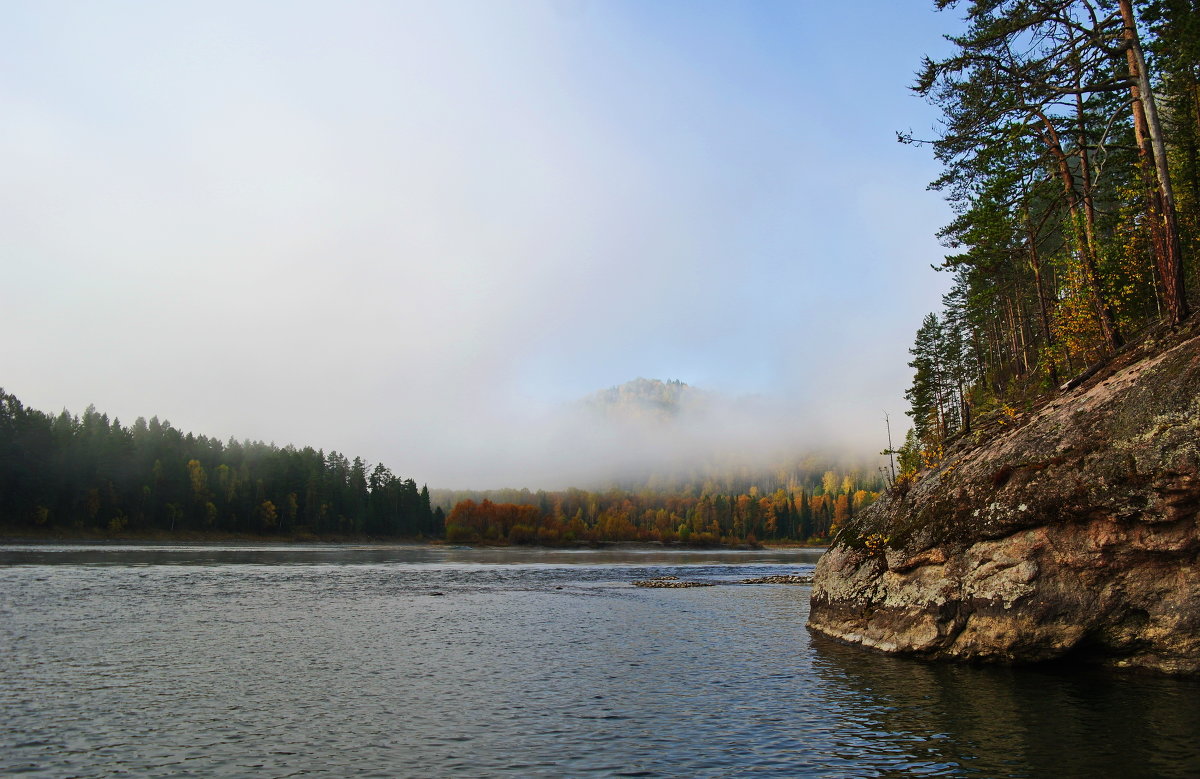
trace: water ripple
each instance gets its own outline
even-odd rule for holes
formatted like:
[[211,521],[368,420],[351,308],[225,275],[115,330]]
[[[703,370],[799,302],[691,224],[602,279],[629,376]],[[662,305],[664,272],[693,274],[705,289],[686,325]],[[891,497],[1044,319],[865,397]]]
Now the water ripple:
[[629,582],[667,574],[729,582],[748,577],[812,571],[813,553],[558,553],[334,548],[40,549],[0,553],[0,773],[42,776],[585,776],[1020,776],[1065,775],[1184,776],[1200,774],[1200,685],[1175,680],[1098,674],[936,666],[885,658],[812,639],[804,629],[809,587],[784,585],[726,586],[680,590],[636,589]]

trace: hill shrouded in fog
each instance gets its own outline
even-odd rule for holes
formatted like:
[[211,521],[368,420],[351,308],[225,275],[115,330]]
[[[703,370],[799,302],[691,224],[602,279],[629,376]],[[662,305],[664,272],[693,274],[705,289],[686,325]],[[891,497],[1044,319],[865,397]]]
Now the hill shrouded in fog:
[[590,394],[563,410],[561,435],[590,448],[594,456],[590,468],[579,471],[579,478],[565,483],[514,483],[502,489],[433,489],[432,503],[448,511],[465,500],[538,507],[544,514],[553,514],[555,506],[582,504],[598,516],[628,500],[657,507],[661,501],[681,501],[689,505],[711,498],[734,505],[738,496],[776,496],[777,503],[804,493],[808,495],[847,495],[853,510],[853,496],[863,490],[858,500],[870,499],[883,488],[887,478],[879,455],[851,454],[792,433],[795,429],[772,423],[776,411],[757,398],[732,398],[693,387],[681,381],[640,378]]
[[445,514],[447,539],[458,542],[569,544],[608,541],[645,541],[675,543],[740,544],[762,541],[819,541],[878,497],[887,480],[879,457],[857,457],[809,448],[769,430],[756,399],[737,399],[699,390],[680,381],[639,378],[586,396],[564,412],[563,421],[574,425],[566,434],[598,448],[590,470],[566,488],[466,490],[432,489],[432,505]]
[[656,420],[666,423],[703,409],[710,400],[710,396],[678,380],[663,380],[640,378],[597,392],[583,399],[582,403],[585,408],[607,420],[619,423],[626,423],[644,420]]
[[453,472],[467,474],[451,482],[428,474],[431,485],[451,490],[544,489],[548,490],[605,485],[674,485],[756,478],[761,472],[782,472],[775,480],[786,484],[788,469],[815,454],[824,463],[853,461],[852,466],[874,474],[877,457],[867,462],[858,461],[887,447],[880,422],[880,441],[848,446],[839,434],[841,425],[863,427],[862,420],[803,419],[788,402],[761,396],[730,396],[673,380],[637,378],[505,426],[503,430],[479,430],[462,445]]

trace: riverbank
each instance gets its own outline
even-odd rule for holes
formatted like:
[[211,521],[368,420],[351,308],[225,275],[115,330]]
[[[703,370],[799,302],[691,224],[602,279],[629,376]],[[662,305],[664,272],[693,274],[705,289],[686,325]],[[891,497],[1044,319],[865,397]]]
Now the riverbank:
[[689,544],[677,542],[631,541],[592,541],[550,546],[540,545],[518,545],[489,542],[474,542],[467,544],[457,544],[441,539],[368,536],[364,534],[314,534],[305,532],[290,534],[260,534],[187,530],[172,532],[158,530],[109,532],[97,529],[12,527],[0,525],[0,544],[216,544],[239,543],[264,544],[326,544],[464,546],[489,549],[524,548],[547,549],[723,549],[740,551],[770,549],[825,549],[825,544],[780,541],[776,542],[749,544]]

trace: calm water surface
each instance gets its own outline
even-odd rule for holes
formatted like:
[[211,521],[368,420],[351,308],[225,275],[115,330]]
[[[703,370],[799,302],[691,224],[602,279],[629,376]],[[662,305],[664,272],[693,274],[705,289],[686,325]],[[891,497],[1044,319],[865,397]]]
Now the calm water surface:
[[809,586],[735,585],[676,590],[634,589],[631,580],[668,574],[724,582],[754,576],[811,571],[818,555],[811,550],[751,552],[556,551],[334,546],[0,546],[0,774],[55,776],[668,776],[1200,776],[1200,684],[1154,677],[944,666],[881,657],[814,639],[805,631]]

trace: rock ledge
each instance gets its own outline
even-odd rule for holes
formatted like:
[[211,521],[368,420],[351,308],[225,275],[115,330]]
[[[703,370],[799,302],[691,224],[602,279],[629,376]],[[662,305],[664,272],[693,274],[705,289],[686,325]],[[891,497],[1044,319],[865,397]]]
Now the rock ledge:
[[934,471],[925,473],[907,493],[894,490],[847,525],[816,568],[809,627],[817,633],[889,653],[986,662],[1025,663],[1066,657],[1177,674],[1200,674],[1200,339],[1195,321],[1182,332],[1126,351],[1078,386],[1014,420],[958,442]]

